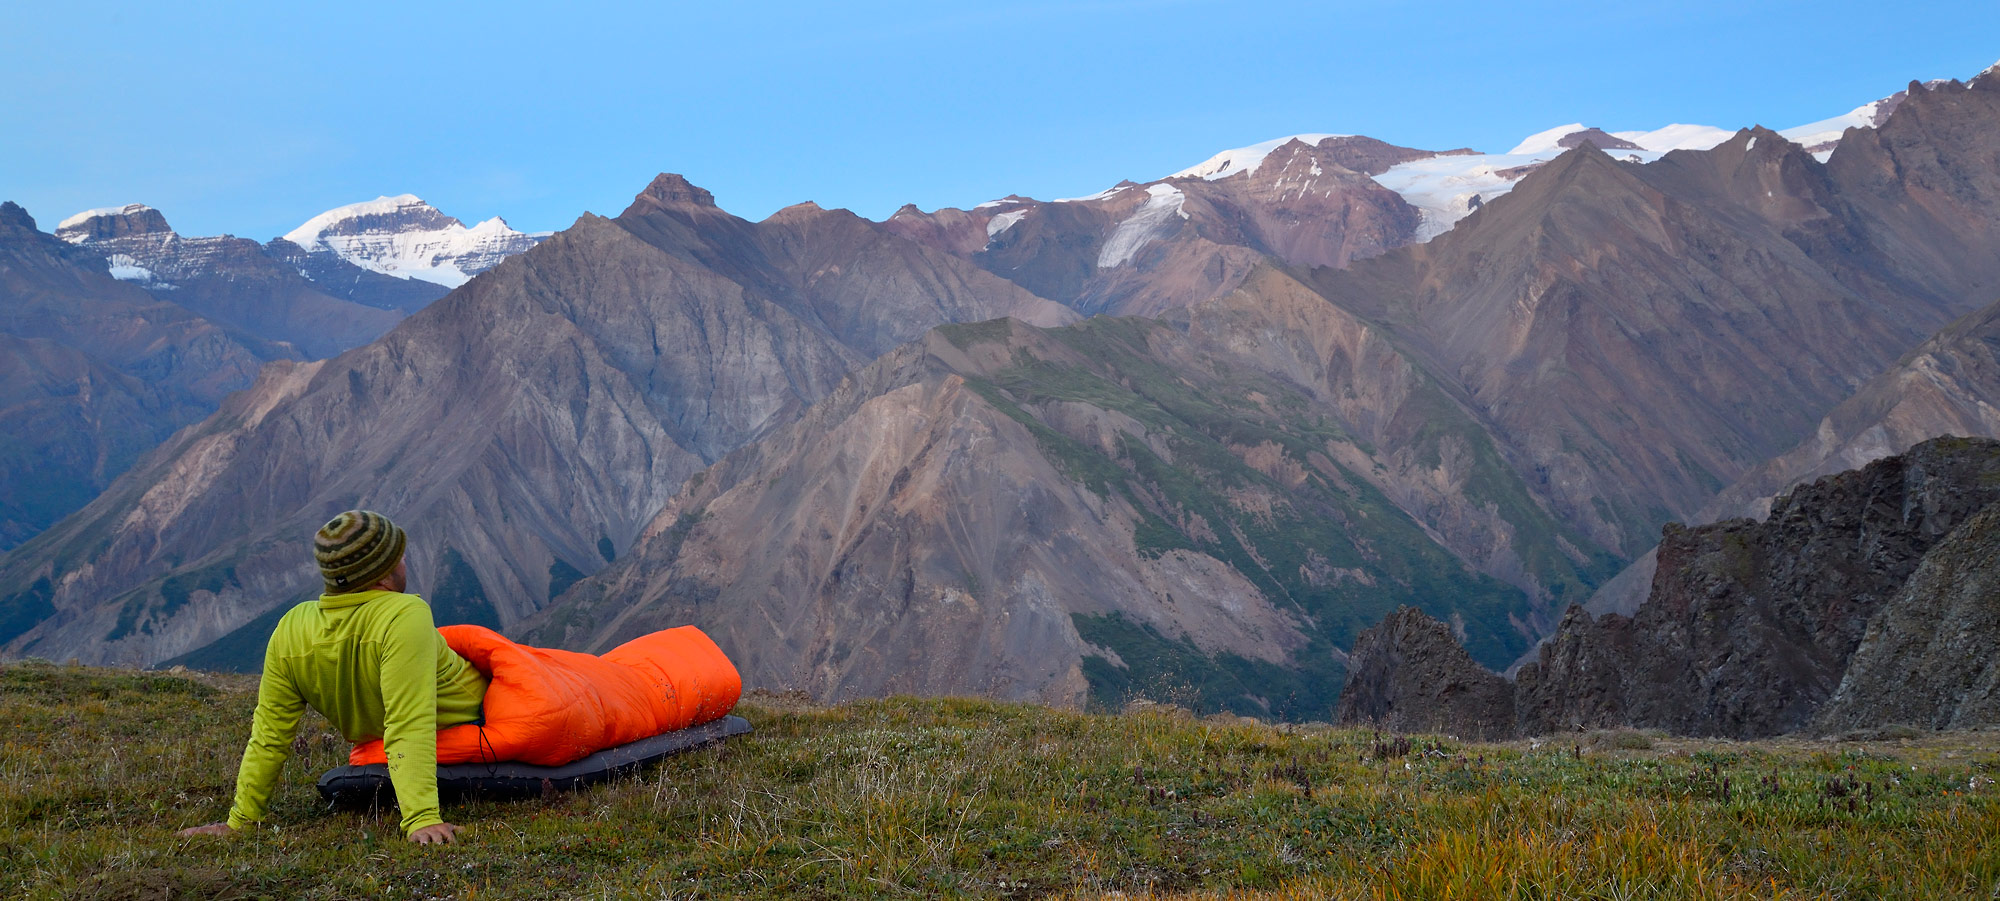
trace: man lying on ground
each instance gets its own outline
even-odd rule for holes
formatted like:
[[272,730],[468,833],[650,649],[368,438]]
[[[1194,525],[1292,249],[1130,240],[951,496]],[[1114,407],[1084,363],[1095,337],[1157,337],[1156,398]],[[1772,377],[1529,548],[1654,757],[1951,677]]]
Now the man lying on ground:
[[424,844],[452,842],[461,828],[441,820],[437,787],[437,729],[480,720],[488,678],[450,648],[435,627],[428,604],[406,592],[405,533],[379,513],[357,509],[339,514],[316,533],[313,550],[325,582],[325,594],[295,607],[281,619],[269,641],[250,736],[239,770],[235,800],[227,821],[185,829],[179,835],[229,835],[261,820],[306,705],[318,711],[351,743],[381,737],[408,841]]

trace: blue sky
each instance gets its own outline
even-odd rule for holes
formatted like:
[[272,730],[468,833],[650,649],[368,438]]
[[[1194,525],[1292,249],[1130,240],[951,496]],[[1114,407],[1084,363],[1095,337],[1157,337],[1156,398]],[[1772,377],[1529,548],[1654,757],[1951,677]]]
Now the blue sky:
[[1920,78],[1969,77],[2000,58],[2000,2],[1942,3],[1892,9],[1877,2],[1212,3],[1153,0],[1005,3],[898,2],[683,4],[542,3],[110,4],[73,1],[5,4],[0,29],[0,198],[21,201],[46,228],[79,209],[138,201],[158,206],[181,233],[273,238],[324,209],[385,194],[414,193],[468,222],[499,214],[524,230],[562,229],[585,210],[614,216],[658,171],[677,171],[713,191],[724,208],[754,220],[803,199],[881,219],[902,204],[966,206],[1014,192],[1045,198],[1090,194],[1124,178],[1153,179],[1224,149],[1296,132],[1362,133],[1412,147],[1505,150],[1527,134],[1573,120],[1621,131],[1681,122],[1786,127],[1836,115]]

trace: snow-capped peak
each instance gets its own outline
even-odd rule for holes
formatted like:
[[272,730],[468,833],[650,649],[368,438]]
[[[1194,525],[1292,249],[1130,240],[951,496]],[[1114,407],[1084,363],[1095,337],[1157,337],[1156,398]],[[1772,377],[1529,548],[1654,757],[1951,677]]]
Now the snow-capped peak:
[[1156,183],[1145,187],[1148,199],[1119,224],[1104,243],[1097,261],[1098,268],[1111,268],[1131,261],[1145,245],[1168,234],[1176,224],[1175,219],[1185,220],[1191,218],[1184,208],[1186,196],[1180,189],[1168,184]]
[[1650,131],[1624,131],[1610,133],[1615,137],[1631,142],[1648,151],[1663,153],[1679,150],[1708,150],[1720,145],[1734,136],[1734,132],[1726,129],[1705,125],[1675,123]]
[[1256,170],[1268,155],[1294,139],[1313,147],[1326,139],[1348,137],[1352,135],[1314,133],[1293,135],[1274,139],[1245,147],[1224,151],[1195,166],[1173,173],[1169,178],[1186,177],[1197,177],[1214,180]]
[[1588,130],[1588,127],[1579,122],[1560,126],[1530,135],[1510,151],[1507,155],[1525,155],[1561,150],[1559,143],[1561,139],[1573,133]]
[[306,250],[331,249],[317,246],[328,233],[341,234],[405,231],[410,230],[410,225],[418,223],[435,228],[455,225],[463,229],[463,223],[442,213],[412,194],[384,196],[372,200],[338,207],[313,217],[282,237]]
[[410,193],[342,206],[314,217],[282,237],[307,251],[329,251],[355,265],[397,277],[419,279],[455,288],[511,255],[525,250],[539,242],[539,237],[518,232],[497,216],[469,228]]
[[[1707,150],[1719,145],[1733,136],[1734,132],[1712,126],[1675,123],[1655,130],[1606,132],[1612,137],[1632,144],[1643,150],[1655,153],[1664,153],[1676,150]],[[1566,148],[1562,143],[1567,137],[1593,129],[1580,123],[1572,123],[1532,134],[1510,151],[1508,155],[1534,155],[1563,152]]]
[[76,228],[98,217],[123,216],[149,211],[153,209],[145,204],[135,203],[117,207],[98,208],[82,211],[63,220],[58,224],[58,230]]

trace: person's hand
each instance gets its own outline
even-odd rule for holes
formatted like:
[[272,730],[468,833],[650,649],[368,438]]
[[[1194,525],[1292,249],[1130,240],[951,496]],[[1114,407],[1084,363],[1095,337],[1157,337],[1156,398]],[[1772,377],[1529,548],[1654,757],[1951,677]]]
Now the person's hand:
[[178,832],[177,837],[188,837],[200,835],[213,835],[224,836],[234,834],[235,830],[224,822],[218,822],[205,825],[187,828]]
[[408,838],[410,842],[421,844],[444,844],[453,843],[456,839],[457,834],[461,831],[461,827],[448,823],[440,823],[421,828],[409,834]]

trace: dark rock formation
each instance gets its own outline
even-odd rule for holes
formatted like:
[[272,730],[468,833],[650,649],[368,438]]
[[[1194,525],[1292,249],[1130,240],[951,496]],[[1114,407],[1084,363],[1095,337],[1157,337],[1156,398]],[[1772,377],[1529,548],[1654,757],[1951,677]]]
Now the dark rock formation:
[[1821,712],[1816,726],[1831,731],[1901,725],[1932,729],[1974,728],[2000,725],[2000,505],[1990,506],[1967,522],[1929,552],[1904,587],[1875,613],[1836,690]]
[[1558,146],[1567,149],[1573,149],[1588,143],[1602,151],[1625,150],[1644,150],[1641,146],[1603,131],[1596,126],[1567,134],[1558,140]]
[[[1667,527],[1651,594],[1632,618],[1571,608],[1556,631],[1519,670],[1506,702],[1521,735],[1621,726],[1657,728],[1681,734],[1760,738],[1813,727],[1841,728],[1907,723],[1943,728],[1985,724],[2000,718],[2000,555],[2000,441],[1942,437],[1856,470],[1823,479],[1778,499],[1767,521],[1731,520],[1697,528]],[[1463,650],[1438,646],[1439,626],[1422,642],[1400,637],[1401,622],[1385,637],[1356,646],[1354,672],[1341,707],[1364,718],[1389,708],[1384,697],[1430,699],[1466,682]],[[1504,706],[1491,698],[1458,718],[1492,716]]]
[[1538,648],[1533,661],[1522,666],[1515,675],[1513,705],[1520,734],[1538,734],[1622,725],[1625,721],[1625,705],[1635,643],[1631,621],[1624,616],[1608,615],[1594,619],[1579,605],[1570,608],[1555,633]]
[[1777,500],[1767,521],[1733,520],[1693,529],[1670,526],[1663,536],[1652,594],[1633,618],[1635,649],[1624,711],[1629,724],[1690,734],[1759,737],[1803,729],[1836,687],[1873,614],[1902,588],[1927,552],[1956,527],[2000,496],[2000,441],[1938,439],[1891,458],[1805,486]]
[[1357,638],[1350,655],[1348,681],[1340,699],[1335,721],[1344,724],[1363,724],[1400,732],[1438,732],[1483,740],[1507,738],[1514,734],[1514,691],[1507,681],[1473,661],[1445,624],[1413,607],[1404,607]]

